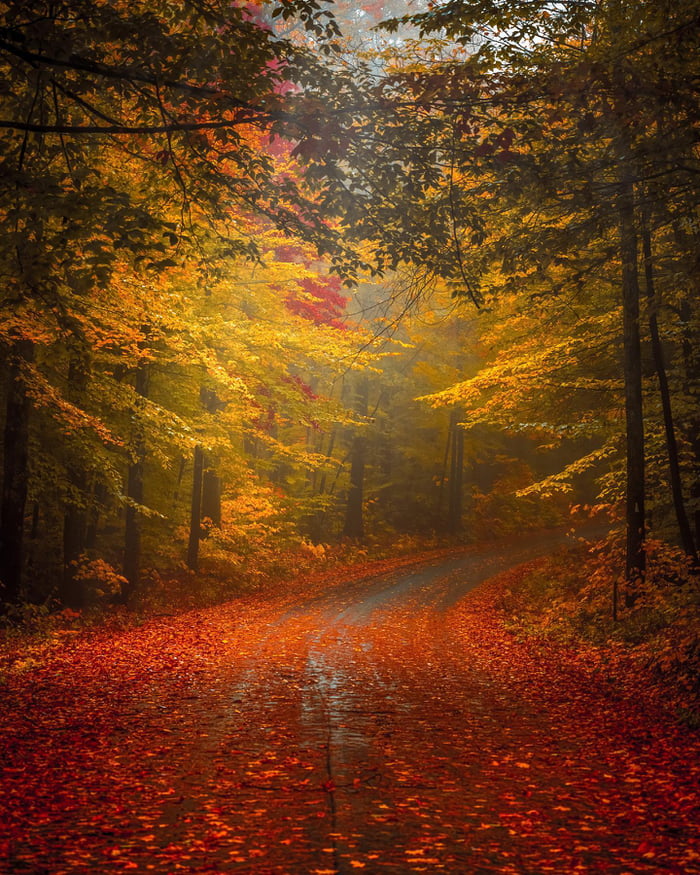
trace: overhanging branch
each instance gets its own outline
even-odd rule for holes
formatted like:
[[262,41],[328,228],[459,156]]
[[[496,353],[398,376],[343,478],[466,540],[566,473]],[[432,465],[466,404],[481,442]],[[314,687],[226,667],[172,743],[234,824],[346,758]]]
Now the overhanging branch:
[[17,120],[0,120],[0,129],[7,129],[33,133],[80,134],[113,134],[132,135],[181,132],[232,128],[244,124],[252,124],[256,122],[277,120],[275,116],[269,115],[265,118],[258,116],[245,116],[235,119],[200,122],[174,122],[165,124],[143,125],[127,125],[123,124],[105,125],[85,125],[45,124],[25,122]]

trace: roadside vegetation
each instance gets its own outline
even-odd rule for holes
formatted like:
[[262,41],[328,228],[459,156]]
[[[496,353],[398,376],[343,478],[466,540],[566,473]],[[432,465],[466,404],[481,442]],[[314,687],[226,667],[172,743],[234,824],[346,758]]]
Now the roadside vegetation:
[[697,576],[683,553],[659,541],[647,541],[648,575],[636,588],[634,600],[619,600],[621,557],[625,548],[619,539],[590,543],[581,540],[578,546],[515,569],[494,582],[498,592],[496,606],[505,617],[508,627],[518,635],[546,645],[579,648],[583,659],[598,667],[602,681],[618,686],[620,694],[626,693],[632,681],[648,692],[653,690],[681,720],[693,728],[700,729],[700,593]]

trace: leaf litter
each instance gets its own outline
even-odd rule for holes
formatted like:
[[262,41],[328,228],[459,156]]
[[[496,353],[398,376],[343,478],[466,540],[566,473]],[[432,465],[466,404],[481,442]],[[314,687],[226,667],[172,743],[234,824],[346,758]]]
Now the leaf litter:
[[[456,570],[441,572],[440,557],[426,557],[424,587],[414,568],[375,579],[359,573],[349,584],[321,583],[303,605],[293,592],[243,599],[218,607],[149,621],[125,630],[96,629],[68,636],[7,677],[0,723],[0,871],[46,873],[153,872],[344,873],[348,872],[679,873],[700,872],[698,737],[676,723],[633,669],[615,684],[602,683],[595,650],[515,638],[497,611],[498,580],[451,602],[437,598]],[[462,573],[473,571],[468,555]]]

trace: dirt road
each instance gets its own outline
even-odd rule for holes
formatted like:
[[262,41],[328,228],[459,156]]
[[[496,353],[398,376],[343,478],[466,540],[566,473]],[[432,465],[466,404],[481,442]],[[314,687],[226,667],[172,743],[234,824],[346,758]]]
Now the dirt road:
[[494,611],[489,587],[473,588],[493,574],[553,547],[546,537],[468,553],[341,586],[308,600],[255,600],[153,621],[130,631],[83,634],[8,674],[0,725],[3,766],[0,805],[0,872],[50,873],[153,872],[239,873],[456,873],[700,873],[698,739],[679,728],[662,712],[565,648],[542,651],[509,635]]

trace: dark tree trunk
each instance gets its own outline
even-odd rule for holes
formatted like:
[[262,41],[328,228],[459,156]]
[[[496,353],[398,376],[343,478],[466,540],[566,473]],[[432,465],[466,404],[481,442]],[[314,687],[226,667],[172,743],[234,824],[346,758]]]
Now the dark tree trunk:
[[[321,543],[327,539],[329,518],[327,513],[323,510],[317,510],[309,515],[307,525],[308,536],[313,543]],[[327,470],[325,466],[320,475],[314,471],[312,489],[312,494],[322,495],[326,493],[327,483]],[[336,430],[334,429],[330,432],[328,445],[324,454],[327,465],[332,458],[336,436]],[[318,449],[319,453],[323,451],[323,440],[321,439]]]
[[448,428],[444,454],[440,481],[439,485],[437,510],[440,515],[442,514],[444,489],[448,476],[448,465],[450,458],[450,454],[452,443],[453,432],[452,427],[452,414],[450,414],[450,423]]
[[627,475],[626,480],[626,579],[628,583],[625,601],[629,604],[634,603],[636,582],[644,578],[646,566],[645,546],[645,463],[640,326],[640,290],[638,272],[638,245],[634,217],[634,197],[632,181],[626,178],[621,181],[618,199],[620,246],[622,269],[623,339],[623,362],[625,394]]
[[[189,536],[187,554],[187,564],[190,569],[197,570],[199,559],[199,545],[206,532],[202,529],[202,518],[207,517],[217,526],[221,526],[221,482],[211,462],[206,458],[204,448],[198,444],[194,450],[194,463]],[[205,386],[200,386],[200,401],[207,412],[213,416],[227,405],[217,397],[215,392]]]
[[187,555],[187,566],[194,571],[198,570],[199,544],[201,539],[202,499],[204,463],[204,452],[201,446],[197,445],[194,450],[193,480],[191,504],[190,527]]
[[[87,525],[87,480],[85,472],[79,460],[69,460],[67,466],[67,475],[73,494],[69,500],[64,514],[63,529],[63,570],[59,596],[61,603],[73,608],[79,608],[84,605],[85,591],[83,583],[77,575],[79,560],[86,547]],[[78,404],[82,401],[87,384],[88,376],[88,368],[84,359],[74,354],[70,361],[68,377],[68,398]]]
[[672,412],[671,395],[658,323],[658,301],[655,288],[650,229],[647,216],[643,214],[642,229],[646,287],[649,310],[649,323],[653,357],[659,384],[661,398],[673,503],[679,530],[682,546],[686,554],[696,565],[698,558],[691,527],[686,511],[683,495],[678,449]]
[[176,507],[180,497],[180,490],[187,463],[187,459],[183,456],[180,460],[177,479],[175,489],[173,493],[173,503]]
[[[361,431],[353,436],[350,456],[351,464],[350,477],[343,536],[353,540],[362,541],[364,537],[363,503],[364,497],[364,483],[367,439]],[[357,390],[355,409],[362,417],[367,417],[369,385],[367,379],[362,379]]]
[[[202,460],[201,508],[200,519],[207,519],[217,527],[221,527],[221,501],[222,483],[216,469],[216,460],[205,453]],[[214,416],[226,406],[218,397],[213,390],[202,387],[200,391],[200,399],[208,413]]]
[[129,465],[127,477],[127,495],[130,503],[126,506],[125,529],[125,539],[123,571],[126,582],[122,591],[123,599],[126,603],[138,587],[140,579],[141,543],[141,518],[139,509],[135,504],[142,505],[144,494],[143,459],[139,459]]
[[464,434],[459,422],[461,413],[455,409],[451,411],[450,424],[451,439],[450,444],[450,461],[449,494],[448,517],[448,531],[453,534],[462,530],[463,497],[463,472]]
[[39,502],[35,500],[32,507],[32,517],[30,533],[30,539],[34,540],[37,538],[39,530],[40,514],[40,507]]
[[[328,463],[332,457],[334,449],[336,437],[336,429],[333,429],[330,434],[328,447],[325,453],[325,457]],[[318,488],[318,494],[324,494],[326,490],[327,472],[324,468]]]
[[27,573],[31,574],[34,565],[40,522],[41,512],[39,502],[35,500],[32,505],[31,520],[29,535],[29,547],[26,553],[26,565]]
[[85,546],[87,550],[95,547],[97,540],[100,522],[100,511],[104,508],[108,494],[106,486],[102,483],[98,483],[94,486],[92,500],[86,532],[85,541]]
[[34,349],[32,341],[22,340],[15,343],[10,350],[9,363],[9,376],[3,444],[3,475],[0,508],[0,598],[13,604],[21,599],[22,584],[24,520],[28,485],[29,443],[29,424],[32,405],[27,391],[25,367],[34,360]]
[[[139,420],[139,412],[134,410],[133,453],[127,476],[127,500],[125,530],[125,545],[123,571],[127,582],[122,591],[123,600],[128,601],[138,587],[140,580],[142,517],[139,507],[144,502],[144,470],[146,450],[143,424]],[[138,396],[145,399],[148,395],[150,379],[150,364],[146,361],[142,361],[136,371],[134,388]]]
[[209,466],[209,459],[205,457],[204,462],[204,468],[202,482],[202,501],[201,512],[202,518],[210,520],[213,525],[221,527],[221,480],[214,468]]
[[[71,504],[66,510],[64,515],[63,538],[63,573],[59,595],[61,603],[72,608],[79,608],[83,606],[85,601],[85,595],[83,583],[77,574],[79,559],[86,549],[87,519],[86,509],[76,504]],[[74,485],[81,486],[75,480]]]
[[342,536],[355,540],[361,541],[364,537],[363,501],[364,495],[364,481],[366,446],[366,438],[362,435],[356,435],[353,439],[351,454],[350,484],[348,492],[345,521]]
[[[682,340],[682,346],[685,370],[685,391],[688,396],[692,396],[695,392],[700,371],[700,356],[698,349],[697,333],[693,331],[693,310],[689,300],[685,299],[681,305],[681,322],[683,327]],[[700,415],[696,412],[689,420],[685,427],[685,436],[692,448],[694,463],[694,475],[690,488],[690,495],[694,508],[693,517],[694,539],[696,545],[700,550]],[[700,272],[700,263],[697,270]]]

